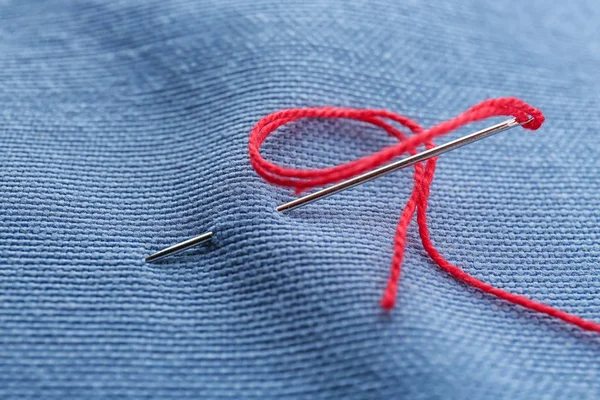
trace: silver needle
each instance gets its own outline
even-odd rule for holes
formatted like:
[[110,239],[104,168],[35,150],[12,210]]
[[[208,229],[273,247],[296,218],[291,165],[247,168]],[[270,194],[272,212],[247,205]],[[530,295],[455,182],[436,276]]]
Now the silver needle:
[[165,257],[179,253],[188,249],[195,246],[208,241],[212,238],[213,234],[212,232],[208,232],[201,235],[177,244],[162,250],[147,257],[145,259],[146,262],[151,262],[156,261]]
[[[522,123],[517,122],[514,118],[436,147],[376,169],[339,183],[279,206],[277,210],[281,212],[289,211],[303,206],[318,200],[324,198],[367,182],[388,174],[397,170],[411,166],[419,162],[432,158],[474,142],[491,136],[498,133],[530,122],[532,118]],[[162,250],[145,258],[145,262],[153,262],[168,256],[173,255],[210,240],[213,236],[213,232],[208,232],[201,235]]]
[[362,184],[388,174],[397,170],[411,166],[417,163],[442,154],[501,132],[530,122],[533,118],[520,124],[513,118],[500,123],[447,143],[438,146],[406,158],[378,168],[347,180],[294,200],[277,207],[278,212],[286,212],[301,207],[318,200]]

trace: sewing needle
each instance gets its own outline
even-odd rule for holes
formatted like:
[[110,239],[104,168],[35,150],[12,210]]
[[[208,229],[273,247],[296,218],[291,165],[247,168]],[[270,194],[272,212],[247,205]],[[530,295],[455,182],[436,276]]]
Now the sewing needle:
[[301,207],[321,199],[365,183],[393,172],[402,169],[461,147],[488,137],[503,131],[531,122],[532,118],[522,123],[518,122],[513,118],[500,123],[473,133],[414,155],[367,172],[339,183],[281,205],[277,207],[277,211],[282,212],[290,211]]

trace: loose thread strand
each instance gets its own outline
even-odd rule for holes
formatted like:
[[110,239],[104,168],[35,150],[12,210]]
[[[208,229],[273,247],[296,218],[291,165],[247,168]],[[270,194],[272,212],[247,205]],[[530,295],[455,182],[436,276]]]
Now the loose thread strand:
[[[335,183],[347,179],[385,164],[404,153],[416,154],[418,146],[434,147],[433,139],[447,134],[467,124],[497,116],[513,116],[525,129],[538,130],[545,120],[541,111],[516,98],[499,98],[484,101],[472,107],[460,115],[426,130],[409,118],[384,110],[359,109],[328,107],[291,109],[275,112],[261,119],[251,131],[249,139],[249,152],[251,164],[258,174],[269,183],[294,189],[298,193],[321,186]],[[343,118],[365,122],[383,129],[390,135],[398,139],[399,143],[385,148],[375,153],[347,163],[328,168],[307,170],[281,167],[266,160],[260,155],[260,148],[269,135],[285,124],[304,118]],[[431,184],[434,177],[437,158],[414,165],[414,187],[399,220],[394,241],[394,249],[389,278],[380,305],[386,309],[392,309],[396,300],[408,227],[415,214],[423,247],[436,264],[455,278],[480,290],[531,310],[557,318],[586,330],[600,332],[600,324],[565,312],[545,304],[497,288],[470,275],[448,261],[437,251],[430,239],[426,215]],[[385,120],[394,121],[408,130],[413,134],[409,137]]]

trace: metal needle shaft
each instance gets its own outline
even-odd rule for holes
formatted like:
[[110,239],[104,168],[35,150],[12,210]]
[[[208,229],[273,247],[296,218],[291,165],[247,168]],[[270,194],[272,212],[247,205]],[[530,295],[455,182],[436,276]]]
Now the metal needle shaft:
[[[342,191],[362,184],[400,169],[408,167],[420,162],[442,154],[517,126],[523,125],[531,121],[531,119],[522,123],[517,122],[514,118],[436,147],[376,169],[347,180],[316,192],[302,197],[277,207],[278,212],[289,211],[300,207]],[[213,232],[208,232],[201,235],[167,248],[145,258],[145,262],[153,262],[168,256],[176,254],[202,243],[209,241],[213,237]]]
[[165,257],[176,254],[195,246],[210,240],[214,234],[212,232],[208,232],[201,235],[188,240],[177,244],[162,250],[147,257],[145,259],[146,262],[151,262],[156,261]]
[[401,160],[397,161],[331,186],[276,207],[279,212],[283,212],[290,211],[316,201],[375,179],[388,174],[397,170],[411,166],[417,163],[461,147],[517,126],[523,125],[531,121],[531,118],[527,121],[520,123],[513,118],[447,143],[438,146]]

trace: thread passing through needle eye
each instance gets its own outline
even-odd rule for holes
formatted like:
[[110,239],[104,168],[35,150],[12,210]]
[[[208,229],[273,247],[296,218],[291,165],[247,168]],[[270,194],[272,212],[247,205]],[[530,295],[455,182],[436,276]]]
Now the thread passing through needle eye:
[[[523,122],[519,122],[514,118],[505,121],[444,144],[426,150],[422,152],[373,170],[297,199],[277,207],[277,211],[282,212],[290,211],[329,196],[368,182],[398,170],[409,167],[413,165],[491,136],[506,130],[532,122],[533,118],[531,117]],[[145,258],[145,262],[152,262],[160,260],[172,255],[178,254],[188,249],[210,241],[213,235],[212,231],[203,234],[159,251]]]

